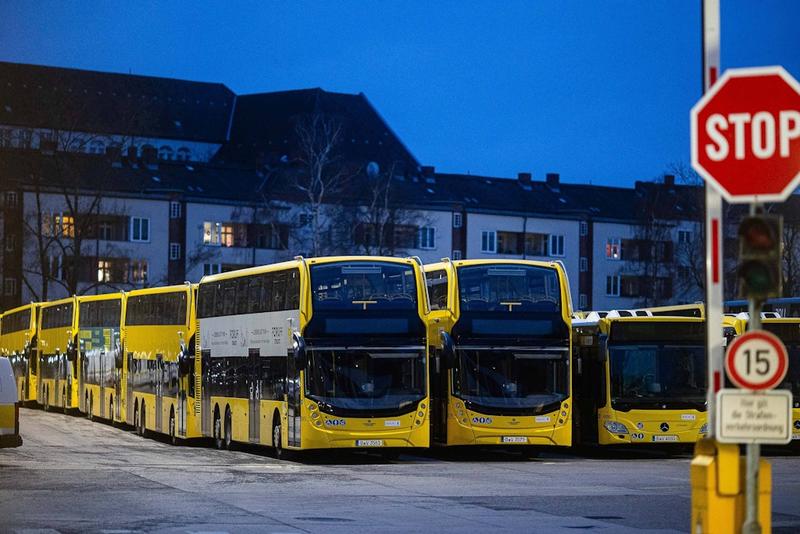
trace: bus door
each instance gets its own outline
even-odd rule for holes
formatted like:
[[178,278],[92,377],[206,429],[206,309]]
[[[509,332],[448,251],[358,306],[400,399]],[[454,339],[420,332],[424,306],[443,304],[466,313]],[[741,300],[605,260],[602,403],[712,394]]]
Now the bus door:
[[134,406],[133,397],[133,381],[134,377],[133,356],[133,352],[128,352],[127,357],[127,378],[125,386],[126,388],[126,422],[129,424],[133,424],[133,412]]
[[[108,364],[106,360],[106,352],[105,348],[101,348],[99,352],[99,374],[97,375],[99,386],[100,418],[104,418],[107,417],[105,413],[106,385],[108,368]],[[111,413],[107,416],[110,417]]]
[[201,349],[201,386],[200,391],[195,391],[195,395],[201,397],[201,410],[202,432],[203,436],[212,436],[211,421],[211,389],[210,385],[211,363],[211,353],[210,349]]
[[163,394],[163,386],[165,379],[165,368],[163,356],[162,354],[156,354],[155,377],[155,427],[157,431],[162,432],[162,422],[163,416],[162,412]]
[[287,405],[287,441],[289,446],[299,447],[301,442],[301,393],[300,370],[297,357],[293,350],[290,349],[287,361],[287,378],[286,383]]
[[113,385],[114,393],[114,405],[112,409],[114,411],[109,415],[113,419],[117,419],[121,416],[122,404],[121,396],[122,392],[123,363],[122,359],[123,351],[120,345],[118,332],[114,332],[112,344],[114,357]]
[[252,443],[260,443],[260,405],[262,386],[262,370],[260,352],[259,348],[249,349],[248,353],[250,372],[249,397],[249,438]]
[[449,391],[448,386],[448,381],[449,371],[444,365],[443,357],[441,351],[437,349],[431,349],[434,357],[430,359],[431,401],[432,441],[446,445],[447,441],[447,417],[448,395]]

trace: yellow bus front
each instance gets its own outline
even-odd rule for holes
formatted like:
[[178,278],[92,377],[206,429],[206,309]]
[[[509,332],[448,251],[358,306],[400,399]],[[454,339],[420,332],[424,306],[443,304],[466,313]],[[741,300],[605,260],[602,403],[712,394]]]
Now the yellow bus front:
[[78,408],[77,351],[75,336],[77,332],[77,309],[75,297],[70,297],[44,304],[40,308],[38,337],[39,377],[39,402],[46,410],[56,406],[66,410]]
[[429,316],[429,336],[437,348],[431,372],[433,395],[433,436],[436,443],[443,445],[503,445],[570,446],[572,442],[571,361],[571,314],[568,282],[562,266],[554,262],[475,260],[462,260],[425,266],[432,310]]
[[334,448],[391,448],[428,447],[430,442],[428,419],[429,409],[425,313],[427,300],[421,266],[413,260],[376,257],[316,258],[303,263],[308,283],[303,286],[301,327],[287,364],[287,414],[283,439],[288,448],[311,449]]
[[[779,337],[787,348],[789,363],[786,376],[783,383],[779,387],[790,391],[793,397],[792,434],[793,446],[800,448],[800,318],[793,317],[791,318],[771,318],[762,320],[762,329],[769,331]],[[746,329],[743,322],[742,330]]]
[[598,441],[600,445],[658,443],[694,443],[707,432],[706,392],[707,384],[707,359],[705,347],[705,325],[703,319],[677,318],[636,317],[628,318],[604,319],[600,321],[601,338],[599,355],[605,361],[604,402],[598,408]]
[[37,318],[38,304],[28,304],[5,312],[0,333],[0,356],[8,357],[15,377],[18,400],[24,403],[37,402],[38,385],[37,326]]

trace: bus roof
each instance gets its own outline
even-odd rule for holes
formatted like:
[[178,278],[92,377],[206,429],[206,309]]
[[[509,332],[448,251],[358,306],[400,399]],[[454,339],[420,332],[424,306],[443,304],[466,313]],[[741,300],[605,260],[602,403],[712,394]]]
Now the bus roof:
[[562,266],[558,261],[549,261],[513,259],[475,259],[453,260],[443,257],[442,261],[424,265],[423,268],[426,272],[429,271],[443,268],[447,263],[451,263],[455,267],[475,265],[511,264],[533,266],[549,268],[557,268]]
[[116,292],[112,293],[107,293],[95,295],[80,295],[76,297],[79,303],[83,302],[98,301],[106,300],[121,299],[125,296],[125,292]]
[[47,308],[64,304],[71,302],[75,302],[76,296],[69,296],[71,297],[66,297],[58,300],[41,303],[41,308]]
[[135,296],[150,294],[166,293],[171,292],[184,291],[192,288],[197,285],[187,282],[183,284],[168,286],[145,288],[133,290],[125,293],[126,297],[129,298]]

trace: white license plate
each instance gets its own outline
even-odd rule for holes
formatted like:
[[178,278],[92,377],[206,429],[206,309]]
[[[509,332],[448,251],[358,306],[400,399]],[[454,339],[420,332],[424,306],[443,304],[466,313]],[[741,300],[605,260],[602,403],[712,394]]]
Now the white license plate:
[[678,436],[672,435],[657,435],[653,436],[653,441],[656,442],[677,442],[678,440]]
[[383,440],[373,439],[375,440],[356,440],[356,447],[383,447]]
[[501,439],[502,443],[527,443],[527,437],[521,436],[503,436]]

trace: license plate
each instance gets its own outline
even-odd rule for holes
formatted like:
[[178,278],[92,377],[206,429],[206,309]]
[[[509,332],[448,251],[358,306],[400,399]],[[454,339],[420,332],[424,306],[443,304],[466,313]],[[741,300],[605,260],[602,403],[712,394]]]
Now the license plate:
[[356,440],[356,447],[383,447],[383,440],[373,439],[375,440]]
[[527,438],[523,436],[506,436],[502,437],[502,443],[527,443]]
[[795,440],[800,440],[800,434],[793,434],[793,435],[792,439]]
[[653,436],[653,441],[656,442],[677,442],[678,440],[678,436],[672,435],[657,435]]

